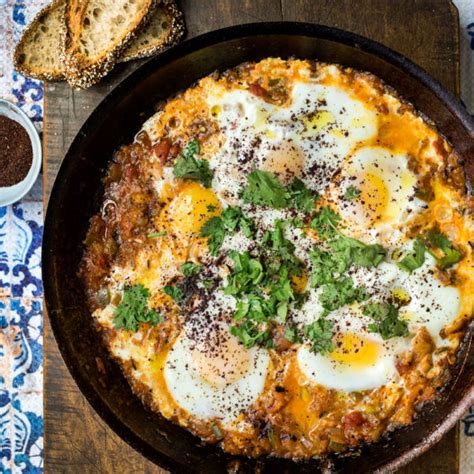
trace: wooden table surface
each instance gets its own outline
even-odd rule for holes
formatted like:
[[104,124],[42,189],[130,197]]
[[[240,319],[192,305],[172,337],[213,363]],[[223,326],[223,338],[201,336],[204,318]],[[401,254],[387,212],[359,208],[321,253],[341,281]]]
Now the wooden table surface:
[[[312,22],[342,28],[379,41],[405,55],[423,67],[449,89],[459,94],[459,31],[457,10],[449,0],[192,0],[183,0],[180,5],[185,14],[188,38],[221,27],[250,22],[287,20]],[[79,391],[63,363],[46,317],[44,336],[45,358],[45,466],[47,472],[88,473],[160,473],[164,471],[142,457],[114,434],[92,409]],[[122,79],[142,63],[134,62],[126,65],[121,65],[99,85],[86,91],[74,91],[64,83],[47,84],[45,96],[44,151],[44,190],[46,203],[62,159],[77,131],[103,97]],[[435,447],[401,471],[407,473],[458,473],[458,445],[457,430],[453,430]]]

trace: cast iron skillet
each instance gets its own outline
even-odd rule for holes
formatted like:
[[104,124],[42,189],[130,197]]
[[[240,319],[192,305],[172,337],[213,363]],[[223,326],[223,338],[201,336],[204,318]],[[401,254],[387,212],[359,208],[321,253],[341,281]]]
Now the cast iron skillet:
[[[333,28],[310,24],[281,22],[250,24],[228,28],[206,34],[187,41],[144,64],[111,92],[90,116],[71,145],[59,172],[49,201],[44,232],[43,255],[43,273],[46,307],[56,339],[65,362],[83,394],[108,425],[134,448],[158,464],[176,472],[197,472],[215,473],[238,467],[243,472],[251,472],[257,468],[270,472],[314,472],[328,467],[334,471],[361,472],[399,468],[434,444],[447,432],[474,401],[474,349],[468,334],[450,383],[443,391],[438,401],[424,409],[412,425],[394,432],[387,438],[361,449],[360,456],[332,457],[328,460],[297,463],[287,460],[265,458],[259,461],[227,455],[214,446],[203,446],[197,438],[146,409],[132,393],[117,365],[107,357],[91,324],[90,314],[86,307],[84,293],[76,273],[83,250],[82,244],[90,217],[97,212],[103,190],[101,179],[110,158],[120,145],[130,143],[142,124],[153,112],[156,104],[215,70],[224,70],[245,61],[252,61],[271,56],[309,58],[338,63],[374,73],[434,121],[465,162],[469,181],[474,181],[474,124],[459,102],[425,72],[405,58],[381,45],[359,36]],[[106,371],[104,376],[97,368],[96,357],[102,357]]]

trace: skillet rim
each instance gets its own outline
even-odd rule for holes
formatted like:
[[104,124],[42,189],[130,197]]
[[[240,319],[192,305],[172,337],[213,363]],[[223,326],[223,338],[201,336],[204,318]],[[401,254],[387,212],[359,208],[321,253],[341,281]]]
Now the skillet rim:
[[[280,35],[304,36],[328,40],[354,47],[388,62],[416,80],[432,92],[466,129],[470,135],[474,138],[474,121],[456,97],[423,69],[401,54],[377,42],[351,32],[328,26],[302,22],[278,21],[240,24],[208,32],[186,40],[144,63],[131,73],[109,92],[84,122],[71,144],[61,164],[50,195],[45,219],[42,248],[43,288],[45,307],[54,336],[64,362],[76,384],[94,410],[111,429],[138,452],[160,466],[175,472],[189,472],[187,467],[152,447],[121,421],[98,395],[86,377],[82,377],[76,366],[75,358],[62,341],[62,331],[60,322],[55,317],[55,308],[60,307],[54,295],[52,277],[52,262],[48,254],[53,252],[54,235],[52,230],[54,218],[60,207],[58,199],[66,171],[78,157],[78,151],[83,137],[94,130],[95,121],[136,83],[157,69],[198,50],[224,42],[253,36]],[[399,469],[426,451],[442,438],[474,402],[474,383],[447,415],[443,422],[434,426],[427,436],[415,445],[407,447],[399,457],[384,462],[376,468],[376,472]]]

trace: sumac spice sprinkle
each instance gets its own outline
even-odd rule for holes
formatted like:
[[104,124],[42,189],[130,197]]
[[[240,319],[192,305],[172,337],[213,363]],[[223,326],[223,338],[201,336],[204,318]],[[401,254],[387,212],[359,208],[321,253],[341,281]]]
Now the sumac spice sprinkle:
[[4,187],[11,186],[20,182],[25,178],[32,164],[32,160],[33,156],[31,140],[25,128],[17,122],[5,116],[0,116],[0,187]]

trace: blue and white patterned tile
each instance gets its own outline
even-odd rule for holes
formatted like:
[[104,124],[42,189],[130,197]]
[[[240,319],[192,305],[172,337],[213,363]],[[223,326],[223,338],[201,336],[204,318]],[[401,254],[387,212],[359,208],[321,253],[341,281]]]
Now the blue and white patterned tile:
[[0,387],[0,473],[8,473],[12,472],[13,454],[13,419],[11,405],[10,393]]
[[43,210],[42,203],[33,201],[23,201],[7,208],[0,208],[0,297],[12,296],[17,297],[42,297],[41,267],[41,244],[43,228]]
[[0,2],[0,96],[18,104],[32,120],[40,131],[42,130],[43,108],[43,82],[27,78],[14,71],[11,58],[14,47],[26,25],[31,21],[39,10],[46,4],[48,0],[10,0]]
[[42,303],[41,299],[15,299],[10,299],[9,326],[13,347],[12,355],[13,359],[11,378],[12,389],[24,392],[41,392],[43,385],[43,374]]
[[0,359],[2,363],[0,367],[0,472],[42,472],[43,436],[43,421],[42,392],[43,379],[42,304],[40,299],[28,299],[3,298],[0,302]]
[[11,402],[13,410],[13,428],[15,433],[13,451],[13,473],[19,472],[24,473],[38,474],[43,472],[43,451],[44,447],[43,428],[42,405],[42,397],[41,393],[29,393],[27,397],[21,393],[14,393]]
[[37,413],[37,408],[42,402],[41,394],[32,393],[25,397],[20,393],[4,394],[0,393],[0,472],[7,474],[22,473],[43,473],[43,417]]
[[10,296],[10,262],[8,248],[7,246],[9,238],[8,231],[8,207],[0,207],[0,297]]
[[7,298],[1,298],[0,301],[0,393],[6,389],[7,378],[6,374],[7,360],[6,361],[7,353],[7,331],[9,324],[8,318],[8,314],[9,302]]
[[42,202],[19,202],[10,208],[10,219],[8,223],[8,230],[10,242],[13,246],[11,253],[11,295],[14,297],[41,297],[43,293],[41,275],[41,247],[43,227],[43,207]]

